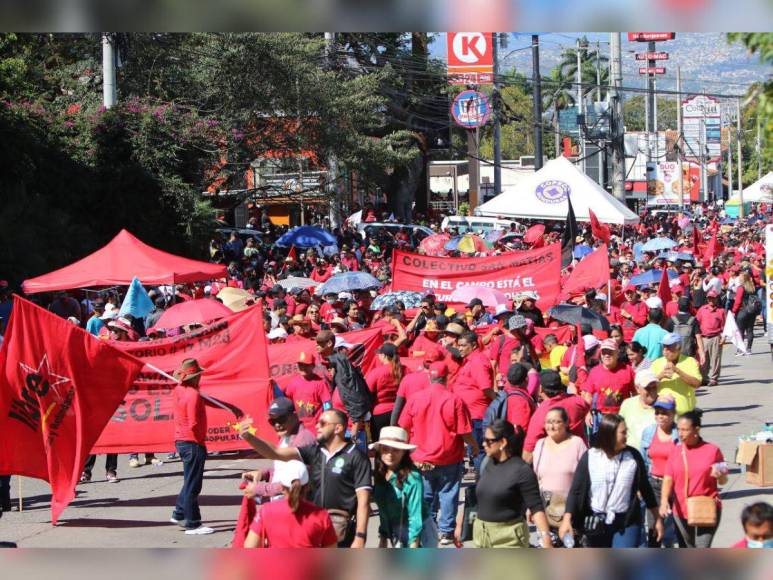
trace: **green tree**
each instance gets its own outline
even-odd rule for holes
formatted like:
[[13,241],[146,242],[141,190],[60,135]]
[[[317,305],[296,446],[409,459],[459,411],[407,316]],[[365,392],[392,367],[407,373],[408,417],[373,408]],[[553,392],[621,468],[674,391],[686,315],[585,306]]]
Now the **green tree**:
[[[625,100],[623,104],[624,123],[627,131],[644,131],[646,126],[646,110],[645,103],[646,95],[637,95]],[[657,129],[660,131],[677,129],[677,103],[676,99],[664,97],[657,97]]]

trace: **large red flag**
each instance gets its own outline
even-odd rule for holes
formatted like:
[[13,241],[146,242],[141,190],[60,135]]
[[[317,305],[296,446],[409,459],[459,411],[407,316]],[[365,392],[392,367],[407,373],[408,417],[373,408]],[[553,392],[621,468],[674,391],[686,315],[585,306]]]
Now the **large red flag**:
[[664,309],[667,304],[672,301],[672,296],[670,288],[670,285],[667,268],[662,270],[662,274],[657,293],[658,297],[662,300]]
[[559,297],[560,301],[565,301],[577,294],[583,293],[591,289],[598,289],[607,286],[610,278],[609,261],[608,249],[606,245],[602,245],[594,251],[583,258],[575,267],[571,274],[562,285],[561,293]]
[[609,243],[611,235],[611,232],[608,226],[600,222],[594,212],[589,207],[589,213],[592,232],[593,236],[601,241],[605,244]]
[[702,257],[705,265],[711,264],[709,263],[720,254],[722,250],[721,245],[717,238],[717,233],[715,231],[707,245],[706,249]]
[[693,224],[692,237],[692,252],[696,259],[701,257],[700,250],[700,245],[701,237],[699,229],[697,224]]
[[0,473],[22,475],[47,480],[52,488],[51,514],[53,524],[75,495],[75,488],[90,450],[144,365],[138,359],[114,348],[67,321],[19,297],[14,297],[13,313],[8,326],[0,358]]

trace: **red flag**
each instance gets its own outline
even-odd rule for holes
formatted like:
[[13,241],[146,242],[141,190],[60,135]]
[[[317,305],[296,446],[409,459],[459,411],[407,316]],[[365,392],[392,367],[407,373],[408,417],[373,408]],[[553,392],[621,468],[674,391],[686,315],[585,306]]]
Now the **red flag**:
[[701,236],[697,224],[693,224],[692,239],[692,252],[696,259],[700,257],[700,246]]
[[608,249],[606,245],[602,245],[594,251],[582,259],[576,266],[568,278],[562,285],[562,291],[559,297],[559,301],[566,301],[572,296],[579,293],[583,293],[588,290],[606,287],[610,278]]
[[608,226],[600,222],[592,209],[589,209],[590,222],[593,236],[601,241],[605,244],[608,244],[611,236],[610,230]]
[[721,245],[717,238],[717,234],[715,230],[706,248],[703,258],[704,264],[708,264],[721,253],[722,250]]
[[289,257],[296,261],[297,261],[297,251],[294,245],[291,245],[291,247],[287,255],[287,257]]
[[657,293],[658,297],[662,300],[664,309],[665,309],[665,305],[672,301],[672,297],[667,269],[664,268],[662,271],[662,276],[659,285]]
[[13,315],[10,320],[0,356],[0,473],[24,475],[49,481],[52,489],[51,515],[53,525],[75,495],[75,488],[90,450],[144,365],[140,360],[118,350],[67,321],[19,297],[14,297]]

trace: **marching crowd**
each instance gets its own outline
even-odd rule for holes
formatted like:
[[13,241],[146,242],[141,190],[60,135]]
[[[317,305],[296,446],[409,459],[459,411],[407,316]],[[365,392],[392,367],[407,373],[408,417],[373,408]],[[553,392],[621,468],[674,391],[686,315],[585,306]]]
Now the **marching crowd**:
[[[145,319],[118,316],[119,297],[108,292],[96,299],[58,295],[48,309],[108,340],[145,340],[189,329],[156,329],[159,316],[176,299],[217,297],[227,287],[246,291],[240,308],[263,299],[266,332],[271,343],[305,342],[297,357],[297,372],[282,390],[277,386],[267,417],[277,436],[273,442],[256,437],[250,416],[240,420],[241,438],[264,458],[273,460],[273,469],[244,473],[242,509],[232,544],[247,547],[364,547],[373,503],[378,507],[378,547],[432,547],[472,541],[476,547],[641,547],[710,547],[723,513],[719,487],[727,481],[728,465],[719,448],[701,437],[702,411],[696,407],[696,390],[720,385],[728,316],[734,321],[742,338],[734,342],[738,357],[751,352],[756,321],[765,321],[765,255],[762,232],[771,208],[760,206],[749,219],[725,223],[716,207],[705,205],[686,223],[681,215],[644,215],[638,227],[612,228],[608,245],[611,282],[602,288],[587,288],[568,299],[582,316],[570,325],[539,309],[539,296],[526,291],[495,307],[475,298],[466,304],[441,303],[431,292],[408,304],[399,295],[374,310],[374,299],[389,292],[391,250],[414,245],[407,228],[363,237],[350,225],[335,231],[335,248],[281,248],[272,242],[282,233],[268,223],[245,241],[236,233],[212,238],[209,257],[228,266],[228,280],[150,291],[156,307]],[[184,484],[170,520],[195,535],[213,532],[202,524],[198,503],[206,456],[206,402],[197,392],[203,369],[191,358],[174,375],[182,384],[175,392],[175,450],[184,464]],[[744,547],[773,547],[773,506],[759,502],[743,510]],[[365,328],[380,328],[384,340],[377,353],[378,363],[364,373],[348,353],[353,347],[342,334]],[[559,240],[564,226],[547,223],[537,240],[513,231],[493,242],[489,254],[529,249]],[[385,288],[372,288],[319,294],[313,290],[341,272],[370,272]],[[575,239],[573,267],[601,243],[589,228]],[[646,241],[668,237],[677,243],[667,254],[647,251]],[[668,275],[670,300],[664,302],[657,288],[662,270]],[[106,456],[107,480],[117,482],[117,456]],[[651,270],[659,274],[653,283],[638,284],[635,277]],[[94,456],[83,471],[82,482],[91,479]],[[161,462],[152,454],[145,455],[146,463]],[[0,312],[8,295],[0,289]],[[138,455],[131,456],[130,466],[140,465]],[[294,286],[294,278],[311,282]]]

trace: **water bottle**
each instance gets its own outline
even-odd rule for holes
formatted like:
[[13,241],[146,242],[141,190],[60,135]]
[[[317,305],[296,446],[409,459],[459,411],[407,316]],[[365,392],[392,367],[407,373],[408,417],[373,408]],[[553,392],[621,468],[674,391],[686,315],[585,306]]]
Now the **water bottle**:
[[574,548],[575,544],[574,536],[570,533],[566,533],[562,538],[562,542],[565,548]]

